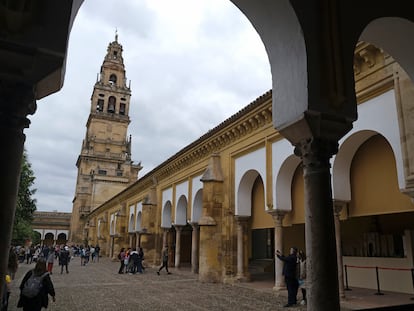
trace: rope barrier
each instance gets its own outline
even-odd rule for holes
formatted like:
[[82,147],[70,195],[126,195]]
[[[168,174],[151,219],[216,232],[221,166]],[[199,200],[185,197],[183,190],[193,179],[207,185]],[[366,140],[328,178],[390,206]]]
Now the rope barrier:
[[356,268],[373,269],[377,268],[383,270],[389,270],[406,271],[410,271],[413,269],[407,268],[399,268],[383,267],[379,267],[365,266],[347,265],[346,265],[347,267]]
[[367,269],[375,269],[376,275],[377,291],[374,295],[383,295],[385,294],[381,292],[379,278],[379,270],[383,270],[402,271],[410,271],[411,273],[413,287],[414,289],[414,269],[410,268],[400,268],[382,267],[374,266],[376,267],[368,266],[348,265],[344,265],[345,279],[346,284],[345,289],[346,290],[352,290],[349,288],[348,281],[348,268]]

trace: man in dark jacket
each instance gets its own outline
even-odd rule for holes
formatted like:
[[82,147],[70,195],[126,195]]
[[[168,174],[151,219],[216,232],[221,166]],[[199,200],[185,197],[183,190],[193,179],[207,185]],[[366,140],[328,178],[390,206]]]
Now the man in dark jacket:
[[59,264],[61,267],[61,275],[63,272],[64,266],[66,269],[66,273],[69,273],[68,268],[68,266],[70,259],[69,247],[67,246],[63,247],[65,248],[61,248],[59,255]]
[[293,246],[290,250],[290,254],[287,256],[282,255],[279,250],[276,251],[276,255],[278,259],[282,260],[284,262],[283,273],[288,292],[288,303],[283,307],[290,307],[297,304],[297,298],[296,298],[299,285],[297,277],[297,248]]

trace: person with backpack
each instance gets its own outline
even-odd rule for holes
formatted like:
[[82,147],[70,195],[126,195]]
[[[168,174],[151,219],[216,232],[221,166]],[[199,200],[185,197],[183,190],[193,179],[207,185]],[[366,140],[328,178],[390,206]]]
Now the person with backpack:
[[42,307],[47,308],[49,300],[48,295],[52,296],[53,303],[56,301],[55,296],[55,292],[54,287],[46,267],[46,261],[42,258],[37,261],[34,269],[27,272],[22,281],[20,285],[20,297],[18,303],[16,307],[23,308],[23,311],[40,311]]

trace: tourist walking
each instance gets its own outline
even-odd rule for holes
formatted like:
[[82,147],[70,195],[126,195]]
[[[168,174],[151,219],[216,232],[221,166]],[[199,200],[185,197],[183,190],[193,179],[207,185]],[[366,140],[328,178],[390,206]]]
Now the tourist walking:
[[123,274],[124,272],[125,263],[124,262],[126,253],[125,252],[125,248],[121,248],[121,249],[118,255],[118,259],[120,262],[120,267],[118,272],[119,274]]
[[133,248],[132,252],[131,252],[129,257],[130,265],[131,265],[129,269],[130,269],[129,272],[130,274],[134,274],[137,272],[142,273],[142,270],[140,269],[138,269],[138,263],[139,255],[136,249],[137,248]]
[[94,246],[91,246],[90,249],[91,262],[94,262],[95,260],[95,251],[96,251]]
[[97,244],[95,248],[95,256],[97,260],[97,262],[99,262],[100,252],[100,248],[98,244]]
[[66,272],[67,273],[69,273],[68,269],[68,265],[70,260],[69,247],[67,246],[66,245],[63,249],[62,247],[59,256],[59,264],[61,267],[61,275],[63,272],[65,266]]
[[282,260],[284,262],[283,273],[288,292],[288,303],[283,307],[290,307],[296,305],[297,301],[298,282],[297,275],[297,247],[291,247],[289,256],[285,256],[278,250],[276,251],[276,255],[278,259]]
[[162,253],[162,264],[158,271],[157,272],[158,275],[160,275],[160,271],[164,268],[166,269],[167,274],[171,274],[168,269],[168,246],[166,245],[163,250]]
[[[40,311],[42,307],[47,308],[48,306],[48,295],[52,295],[52,299],[55,303],[55,294],[54,287],[48,272],[46,268],[46,262],[43,257],[37,261],[34,269],[27,272],[22,281],[20,285],[20,297],[18,303],[16,307],[23,308],[23,311]],[[38,286],[29,286],[33,289],[36,288],[39,290],[33,290],[27,291],[26,282],[33,284],[37,283],[42,285]]]
[[5,277],[5,281],[3,287],[3,292],[1,300],[1,306],[0,311],[7,311],[8,309],[9,299],[11,292],[11,288],[10,284],[11,282],[11,278],[9,274],[6,274]]
[[85,266],[89,263],[90,257],[90,249],[88,245],[84,248],[84,266]]
[[[3,288],[3,295],[1,298],[1,306],[0,310],[3,311],[7,311],[8,309],[9,298],[11,293],[11,284],[12,278],[11,273],[15,274],[17,270],[18,265],[17,261],[17,257],[13,247],[11,247],[9,251],[9,255],[8,259],[9,263],[8,269],[5,276],[5,280]],[[12,266],[10,269],[10,265]]]
[[303,251],[299,251],[298,255],[299,263],[299,278],[298,282],[299,284],[299,288],[301,291],[302,295],[302,299],[300,303],[301,305],[305,305],[307,303],[306,294],[306,257]]
[[49,248],[48,245],[44,245],[42,250],[41,253],[42,257],[46,260],[48,257],[49,252]]
[[143,248],[141,247],[139,247],[138,253],[139,257],[139,261],[138,263],[142,272],[143,270],[144,272],[145,268],[143,264],[144,256]]
[[129,273],[131,270],[133,266],[132,260],[131,262],[130,259],[131,248],[128,248],[126,252],[125,251],[124,262],[124,267],[125,273]]
[[54,249],[50,249],[52,250],[50,251],[47,259],[47,271],[51,274],[52,274],[53,266],[55,258],[55,253]]
[[10,247],[9,251],[8,264],[8,273],[11,277],[12,280],[14,280],[18,267],[18,258],[14,247]]
[[30,246],[26,246],[25,251],[26,264],[31,264],[32,261],[31,248]]

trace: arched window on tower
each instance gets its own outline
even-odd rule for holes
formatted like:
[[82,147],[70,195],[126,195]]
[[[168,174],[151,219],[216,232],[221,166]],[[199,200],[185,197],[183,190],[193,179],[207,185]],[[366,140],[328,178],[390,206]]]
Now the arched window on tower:
[[109,97],[108,107],[107,111],[110,113],[115,113],[116,98],[112,96]]
[[110,85],[116,85],[117,80],[117,76],[115,74],[111,74],[109,80]]
[[102,112],[104,107],[104,100],[102,99],[98,99],[97,103],[96,110]]
[[126,105],[123,103],[121,103],[120,106],[119,114],[124,115],[125,115],[125,111]]

